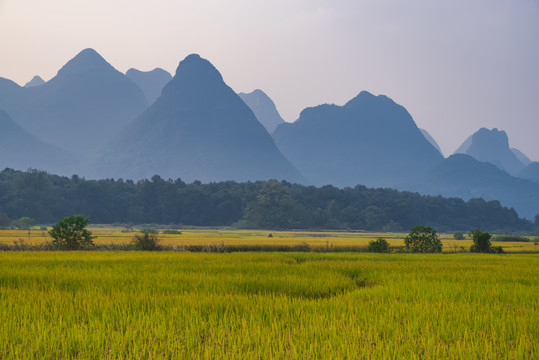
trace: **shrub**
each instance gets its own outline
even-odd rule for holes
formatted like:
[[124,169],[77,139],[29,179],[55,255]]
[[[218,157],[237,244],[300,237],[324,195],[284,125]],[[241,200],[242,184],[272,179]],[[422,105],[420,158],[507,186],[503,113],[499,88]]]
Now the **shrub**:
[[167,229],[162,232],[164,234],[182,234],[182,232],[178,230],[172,229]]
[[93,237],[91,232],[86,229],[86,227],[89,221],[89,217],[84,217],[81,215],[72,215],[74,216],[65,217],[56,223],[49,232],[49,234],[53,239],[52,243],[54,247],[66,250],[75,250],[88,248],[93,246]]
[[486,232],[484,232],[479,229],[475,229],[470,232],[473,241],[473,245],[470,248],[470,252],[485,253],[503,253],[503,250],[501,246],[495,247],[492,246],[490,240],[492,237],[492,235]]
[[368,251],[371,252],[382,253],[386,253],[390,252],[389,244],[386,240],[382,238],[378,238],[377,240],[373,241],[369,241],[368,247]]
[[420,225],[417,225],[411,229],[409,234],[405,239],[405,245],[407,250],[412,252],[429,253],[441,252],[443,246],[436,232],[433,228]]
[[12,222],[12,226],[20,230],[27,230],[31,228],[35,223],[36,222],[33,218],[27,217],[22,217]]
[[454,239],[457,240],[464,240],[465,238],[463,233],[459,231],[453,234]]
[[142,232],[133,236],[132,240],[135,250],[152,251],[158,250],[159,248],[158,244],[159,240],[158,233],[156,230],[145,229],[140,231]]
[[530,242],[530,239],[525,237],[514,235],[498,235],[500,236],[495,236],[492,241],[509,242]]

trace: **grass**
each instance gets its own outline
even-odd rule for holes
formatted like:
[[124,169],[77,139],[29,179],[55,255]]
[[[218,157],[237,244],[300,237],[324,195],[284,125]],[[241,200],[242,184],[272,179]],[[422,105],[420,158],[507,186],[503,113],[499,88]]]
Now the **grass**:
[[539,357],[539,258],[531,254],[501,255],[466,254],[443,254],[431,255],[397,254],[243,253],[224,254],[108,252],[0,252],[0,358],[104,358],[267,359],[446,358],[535,359]]
[[[278,250],[279,248],[292,247],[305,244],[314,250],[345,251],[365,251],[369,242],[380,237],[386,239],[391,247],[400,247],[404,246],[405,233],[328,232],[288,231],[213,229],[182,229],[180,234],[160,234],[161,244],[170,249],[201,249],[205,247],[225,246],[235,250],[245,250],[249,247],[253,250]],[[23,230],[0,230],[0,245],[11,245],[18,243],[30,245],[40,245],[52,240],[46,231],[38,230],[27,231]],[[98,237],[93,241],[98,245],[115,249],[130,243],[137,231],[124,232],[120,229],[109,227],[101,227],[90,229]],[[493,246],[501,246],[505,252],[520,253],[539,253],[539,247],[532,242],[504,242],[492,241]],[[467,252],[472,244],[472,240],[454,240],[452,234],[440,234],[444,252]],[[273,237],[267,237],[271,233]]]

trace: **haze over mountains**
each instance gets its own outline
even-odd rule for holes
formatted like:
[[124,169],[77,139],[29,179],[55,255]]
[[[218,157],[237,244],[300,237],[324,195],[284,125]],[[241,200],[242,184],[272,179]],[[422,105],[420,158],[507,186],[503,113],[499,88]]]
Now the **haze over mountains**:
[[240,98],[251,108],[258,120],[266,129],[271,135],[278,126],[279,125],[285,122],[280,115],[273,101],[260,89],[257,89],[250,93],[239,93]]
[[94,163],[96,176],[137,178],[150,177],[155,174],[173,178],[179,177],[188,181],[199,180],[207,182],[233,179],[239,181],[271,179],[286,179],[293,182],[306,182],[302,176],[279,151],[270,135],[258,121],[251,110],[230,87],[225,84],[221,75],[209,61],[193,54],[181,61],[174,77],[164,88],[161,95],[151,107],[135,120],[109,144]]
[[24,87],[0,77],[0,110],[0,156],[0,166],[25,170],[30,167],[67,175],[75,173],[92,178],[149,178],[156,174],[166,178],[208,182],[226,180],[242,181],[275,179],[314,185],[389,187],[427,194],[469,198],[482,197],[488,200],[500,200],[502,205],[515,207],[521,216],[532,218],[539,210],[539,164],[509,145],[508,136],[503,130],[483,128],[468,138],[457,151],[467,155],[455,155],[445,159],[435,141],[425,130],[419,129],[406,109],[389,98],[364,91],[342,106],[326,104],[305,109],[294,123],[283,122],[272,100],[261,90],[237,94],[225,83],[221,75],[210,62],[197,55],[190,55],[180,63],[174,77],[159,68],[147,72],[131,69],[124,76],[92,49],[86,49],[73,58],[48,83],[36,77]]
[[149,105],[153,104],[157,98],[161,95],[161,92],[164,86],[172,79],[172,75],[166,71],[160,68],[156,68],[153,70],[145,72],[132,68],[126,72],[126,76],[130,79],[141,88],[145,95]]
[[30,168],[37,169],[46,169],[53,173],[63,175],[70,175],[72,170],[78,159],[73,155],[52,145],[44,143],[23,130],[6,112],[0,110],[0,169],[8,168],[7,167],[26,170]]
[[333,184],[339,186],[354,186],[359,183],[371,187],[390,187],[408,180],[443,160],[442,156],[421,133],[406,110],[384,95],[376,96],[364,91],[343,106],[323,105],[303,110],[297,122],[281,124],[273,133],[277,144],[285,156],[315,185]]
[[87,154],[100,148],[148,106],[147,101],[140,88],[125,76],[114,68],[92,49],[85,49],[60,69],[57,75],[49,81],[39,86],[23,88],[6,79],[0,79],[0,108],[6,111],[27,131],[36,137],[74,154]]

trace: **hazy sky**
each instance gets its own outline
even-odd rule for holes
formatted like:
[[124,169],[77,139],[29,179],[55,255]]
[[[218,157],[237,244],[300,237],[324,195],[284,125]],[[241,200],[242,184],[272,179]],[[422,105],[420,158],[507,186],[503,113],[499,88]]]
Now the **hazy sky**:
[[418,125],[428,130],[438,142],[446,155],[451,154],[464,139],[481,127],[497,127],[508,132],[511,145],[520,149],[534,160],[539,159],[539,0],[330,0],[188,0],[0,0],[0,75],[23,84],[37,74],[48,80],[71,58],[84,48],[92,47],[121,72],[131,67],[146,70],[161,67],[173,73],[181,59],[191,53],[197,53],[213,62],[233,90],[246,92],[259,88],[267,92],[287,121],[295,121],[303,108],[324,103],[343,104],[362,90],[387,95],[408,109]]

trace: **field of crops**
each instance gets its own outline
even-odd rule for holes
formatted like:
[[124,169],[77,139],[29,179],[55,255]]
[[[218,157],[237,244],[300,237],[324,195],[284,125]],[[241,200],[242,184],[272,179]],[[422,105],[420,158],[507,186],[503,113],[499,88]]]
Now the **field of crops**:
[[535,359],[539,358],[539,256],[531,254],[482,255],[478,254],[389,254],[249,253],[213,254],[165,252],[21,252],[8,251],[0,253],[0,358],[92,358],[279,359],[438,358]]
[[[334,232],[277,231],[222,229],[182,229],[180,234],[160,234],[161,244],[167,246],[180,248],[187,245],[214,246],[222,245],[229,246],[245,246],[256,245],[261,246],[265,245],[272,246],[291,246],[299,244],[306,244],[315,249],[327,249],[331,250],[336,248],[359,249],[365,249],[370,241],[382,237],[387,240],[392,247],[400,247],[404,246],[405,233]],[[41,244],[52,241],[46,230],[34,230],[30,231],[18,230],[0,230],[0,244],[11,245],[18,242],[29,244]],[[110,227],[95,227],[90,229],[97,238],[93,240],[97,245],[112,244],[129,244],[137,230],[128,231]],[[539,253],[539,246],[534,242],[499,242],[493,241],[493,246],[501,246],[505,252],[531,253]],[[444,246],[443,252],[467,252],[472,244],[472,240],[454,240],[452,234],[439,234]],[[268,237],[270,233],[273,237]]]

